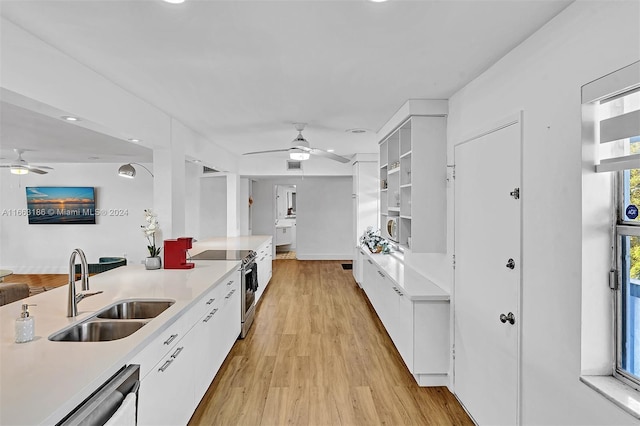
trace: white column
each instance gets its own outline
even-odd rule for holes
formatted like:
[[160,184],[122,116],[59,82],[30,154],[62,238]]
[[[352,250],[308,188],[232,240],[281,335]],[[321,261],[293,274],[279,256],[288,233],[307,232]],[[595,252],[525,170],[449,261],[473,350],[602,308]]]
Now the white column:
[[233,173],[229,173],[226,178],[227,186],[227,237],[240,236],[240,196],[239,198],[240,191],[240,178],[238,174]]
[[165,141],[158,141],[154,146],[153,152],[154,172],[154,209],[158,216],[163,239],[170,239],[184,236],[185,228],[185,154],[184,145],[174,134],[172,124],[169,139]]

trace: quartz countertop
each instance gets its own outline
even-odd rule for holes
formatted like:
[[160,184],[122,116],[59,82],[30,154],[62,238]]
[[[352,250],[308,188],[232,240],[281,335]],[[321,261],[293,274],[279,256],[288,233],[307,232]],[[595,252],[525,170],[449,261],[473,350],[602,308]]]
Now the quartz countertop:
[[206,250],[257,250],[262,245],[273,239],[271,235],[253,235],[251,236],[225,237],[213,238],[195,242],[193,243],[193,247],[188,251],[192,256]]
[[450,294],[439,286],[410,267],[406,266],[401,253],[382,254],[380,253],[372,253],[367,249],[361,246],[361,251],[364,253],[365,259],[371,259],[388,277],[394,281],[397,286],[403,289],[405,294],[412,300],[417,301],[421,300],[428,301],[450,301]]
[[[102,290],[103,293],[82,300],[78,305],[78,317],[66,318],[68,287],[64,286],[0,307],[0,416],[0,425],[55,424],[71,411],[196,303],[212,286],[240,267],[240,261],[195,261],[194,269],[146,270],[143,265],[124,266],[90,277],[91,291]],[[176,300],[174,304],[135,333],[122,339],[106,342],[56,342],[47,340],[50,335],[74,323],[82,321],[99,310],[119,300],[133,298],[159,298]],[[251,236],[253,237],[218,238],[194,244],[195,252],[210,249],[256,249],[269,240],[271,236]],[[35,320],[35,337],[33,341],[20,344],[14,342],[15,319],[20,315],[22,303],[37,304],[29,309]],[[80,291],[80,283],[76,282],[76,290]]]

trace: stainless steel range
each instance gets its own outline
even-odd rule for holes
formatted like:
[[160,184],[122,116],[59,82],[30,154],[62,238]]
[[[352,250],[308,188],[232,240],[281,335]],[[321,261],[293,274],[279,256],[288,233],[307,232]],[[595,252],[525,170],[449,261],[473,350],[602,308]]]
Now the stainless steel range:
[[255,313],[255,293],[258,287],[257,265],[255,260],[257,256],[256,252],[252,250],[207,250],[191,257],[191,260],[241,260],[242,264],[241,275],[241,318],[242,324],[240,338],[245,337],[253,321]]

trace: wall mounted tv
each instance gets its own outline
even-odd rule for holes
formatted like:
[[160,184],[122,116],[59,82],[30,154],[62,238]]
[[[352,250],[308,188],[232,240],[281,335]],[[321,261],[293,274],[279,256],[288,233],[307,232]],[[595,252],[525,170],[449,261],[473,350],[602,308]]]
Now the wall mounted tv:
[[96,224],[94,187],[26,187],[28,218],[28,224]]

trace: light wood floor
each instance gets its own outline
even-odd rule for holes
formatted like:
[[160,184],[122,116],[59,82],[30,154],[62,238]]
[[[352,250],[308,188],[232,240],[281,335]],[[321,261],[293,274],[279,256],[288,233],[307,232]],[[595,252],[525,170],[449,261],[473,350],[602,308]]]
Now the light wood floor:
[[273,277],[258,307],[254,323],[246,339],[237,341],[192,418],[189,425],[469,425],[473,424],[453,395],[445,388],[419,388],[406,368],[382,325],[354,280],[350,270],[343,270],[339,261],[313,261],[275,260]]
[[30,295],[32,295],[64,285],[68,283],[68,274],[11,274],[13,275],[6,276],[3,281],[5,283],[25,283],[29,285],[30,291]]

